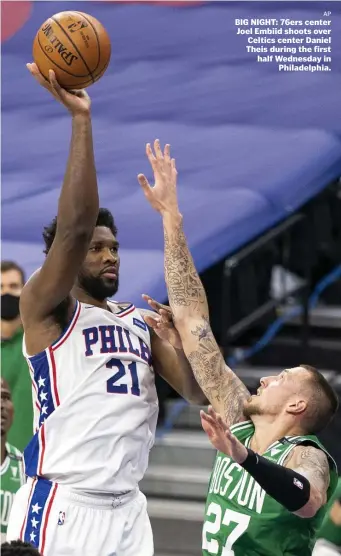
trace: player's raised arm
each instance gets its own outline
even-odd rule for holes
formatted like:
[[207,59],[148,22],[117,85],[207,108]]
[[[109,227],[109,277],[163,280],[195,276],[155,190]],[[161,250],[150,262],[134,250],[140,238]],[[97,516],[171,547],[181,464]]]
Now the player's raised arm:
[[80,266],[86,254],[97,218],[99,205],[96,173],[94,159],[90,110],[90,98],[84,90],[71,93],[61,88],[57,82],[53,70],[49,74],[49,82],[44,79],[35,64],[27,64],[28,69],[41,86],[45,88],[69,111],[72,118],[72,135],[68,161],[63,184],[59,200],[57,220],[57,228],[54,241],[41,269],[27,283],[21,295],[21,311],[24,323],[39,322],[51,313],[69,294]]
[[182,216],[179,210],[176,189],[177,172],[174,159],[170,159],[170,148],[167,144],[163,153],[157,139],[154,144],[155,156],[149,143],[146,148],[147,156],[153,169],[155,181],[154,187],[150,186],[145,176],[140,174],[138,178],[147,199],[155,210],[159,212],[163,219],[165,251],[165,275],[170,305],[173,313],[175,325],[180,335],[184,351],[192,367],[196,379],[202,390],[215,409],[221,413],[229,424],[243,420],[243,404],[250,394],[242,382],[226,365],[211,329],[209,321],[209,313],[206,295],[189,250],[183,229]]

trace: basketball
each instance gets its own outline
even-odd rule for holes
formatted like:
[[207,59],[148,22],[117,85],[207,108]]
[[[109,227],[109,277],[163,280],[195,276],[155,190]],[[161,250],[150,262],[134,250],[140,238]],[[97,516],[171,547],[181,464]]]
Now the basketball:
[[33,59],[43,76],[48,80],[48,73],[50,69],[54,70],[58,82],[64,89],[79,89],[86,88],[100,79],[105,72],[109,64],[111,55],[111,44],[108,34],[100,22],[90,15],[76,11],[65,11],[53,15],[42,24],[35,37],[33,44]]

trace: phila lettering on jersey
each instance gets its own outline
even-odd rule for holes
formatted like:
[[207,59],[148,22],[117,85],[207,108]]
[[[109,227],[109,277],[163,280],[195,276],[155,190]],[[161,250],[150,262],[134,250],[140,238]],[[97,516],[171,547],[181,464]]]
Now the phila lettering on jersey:
[[[32,380],[35,411],[35,435],[24,452],[25,470],[29,477],[39,476],[87,492],[118,493],[133,490],[142,478],[148,465],[149,452],[154,442],[158,410],[158,403],[151,358],[151,348],[149,331],[139,311],[132,305],[116,313],[77,301],[73,317],[68,327],[56,342],[39,354],[33,356],[27,355],[24,342],[23,351],[29,365]],[[110,302],[108,306],[114,308],[114,303]]]

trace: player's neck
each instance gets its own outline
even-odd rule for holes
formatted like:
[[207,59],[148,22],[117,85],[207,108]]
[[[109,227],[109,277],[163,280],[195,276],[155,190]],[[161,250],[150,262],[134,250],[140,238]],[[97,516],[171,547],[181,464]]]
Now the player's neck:
[[6,437],[7,436],[3,435],[1,437],[1,464],[2,466],[5,460],[7,455],[6,444]]
[[21,320],[19,315],[17,318],[11,321],[3,320],[1,320],[1,337],[3,340],[7,340],[11,339],[19,328],[21,328]]
[[97,300],[90,296],[86,291],[81,288],[77,286],[74,286],[72,290],[71,295],[75,298],[80,302],[86,304],[92,305],[103,309],[107,309],[107,300],[105,299],[102,301]]
[[276,441],[286,436],[292,436],[301,435],[302,433],[297,424],[293,424],[289,421],[286,421],[284,416],[275,417],[260,415],[253,415],[252,420],[255,427],[255,431],[251,443],[251,449],[252,449],[261,455]]

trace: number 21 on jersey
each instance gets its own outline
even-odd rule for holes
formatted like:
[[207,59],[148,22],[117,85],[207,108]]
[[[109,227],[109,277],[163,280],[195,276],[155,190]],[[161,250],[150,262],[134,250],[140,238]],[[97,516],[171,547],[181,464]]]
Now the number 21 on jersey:
[[[107,368],[112,369],[116,368],[118,371],[107,380],[107,393],[126,394],[130,393],[136,396],[140,396],[140,390],[138,377],[137,370],[137,366],[136,362],[133,362],[128,365],[124,364],[121,360],[113,358],[114,359],[110,359],[106,365]],[[126,376],[130,374],[131,386],[128,387],[128,380],[130,380]]]
[[222,525],[226,526],[235,525],[231,533],[227,537],[224,547],[222,547],[221,556],[234,556],[233,545],[236,541],[246,530],[249,524],[250,516],[228,509],[225,510],[224,515],[220,505],[212,501],[208,507],[206,516],[214,516],[214,521],[205,521],[203,529],[203,541],[202,548],[210,554],[215,555],[221,554],[218,540],[213,538],[208,541],[208,535],[217,535]]

